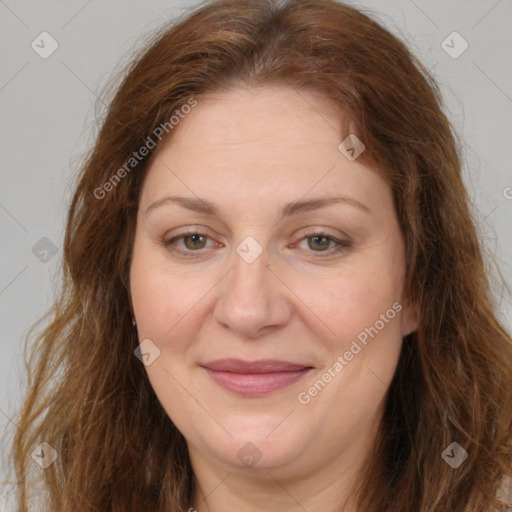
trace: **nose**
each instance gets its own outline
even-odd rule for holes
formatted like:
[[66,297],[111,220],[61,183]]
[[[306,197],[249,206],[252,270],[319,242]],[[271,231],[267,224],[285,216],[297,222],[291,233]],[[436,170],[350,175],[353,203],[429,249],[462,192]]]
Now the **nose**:
[[257,338],[272,330],[275,330],[287,324],[291,316],[292,308],[288,296],[289,290],[268,263],[265,250],[255,261],[249,263],[235,253],[233,267],[221,284],[220,295],[215,306],[214,319],[226,329],[230,330],[246,338]]

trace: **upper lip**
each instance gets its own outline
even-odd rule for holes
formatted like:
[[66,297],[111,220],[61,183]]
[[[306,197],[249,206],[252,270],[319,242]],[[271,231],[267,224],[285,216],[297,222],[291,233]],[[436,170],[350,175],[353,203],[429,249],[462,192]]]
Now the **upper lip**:
[[289,372],[304,370],[312,366],[283,361],[275,360],[248,361],[230,358],[228,359],[220,359],[202,364],[202,366],[215,371],[220,371],[244,374],[257,373],[266,373]]

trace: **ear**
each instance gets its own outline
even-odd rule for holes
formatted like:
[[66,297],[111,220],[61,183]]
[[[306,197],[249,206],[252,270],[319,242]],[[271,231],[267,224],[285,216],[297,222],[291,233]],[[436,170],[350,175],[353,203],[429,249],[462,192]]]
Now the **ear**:
[[[132,322],[134,326],[136,325],[134,309],[132,297],[130,288],[128,291],[129,307],[129,313],[132,319]],[[128,283],[129,285],[130,287],[130,283]]]
[[401,324],[402,336],[404,337],[414,332],[418,328],[421,321],[421,311],[419,306],[416,302],[410,301],[404,301],[402,314],[401,319]]

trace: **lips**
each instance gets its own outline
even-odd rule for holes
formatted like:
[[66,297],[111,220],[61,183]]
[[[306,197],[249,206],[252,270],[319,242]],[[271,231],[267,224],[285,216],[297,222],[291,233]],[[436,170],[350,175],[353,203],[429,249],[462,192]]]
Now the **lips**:
[[311,366],[289,362],[275,360],[247,361],[236,359],[219,359],[201,365],[215,382],[223,388],[240,395],[247,396],[261,396],[286,387],[298,381],[312,370]]
[[267,360],[251,362],[235,359],[221,359],[204,364],[203,366],[215,371],[228,372],[244,374],[258,374],[284,372],[290,372],[302,370],[309,366],[275,360]]

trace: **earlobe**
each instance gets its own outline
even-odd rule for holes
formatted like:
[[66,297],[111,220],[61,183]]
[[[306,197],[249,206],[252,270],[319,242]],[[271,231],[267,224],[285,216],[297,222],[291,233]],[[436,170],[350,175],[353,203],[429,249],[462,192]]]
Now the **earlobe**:
[[402,315],[401,320],[401,324],[402,336],[405,337],[418,329],[421,319],[421,312],[419,304],[411,302],[404,306]]

